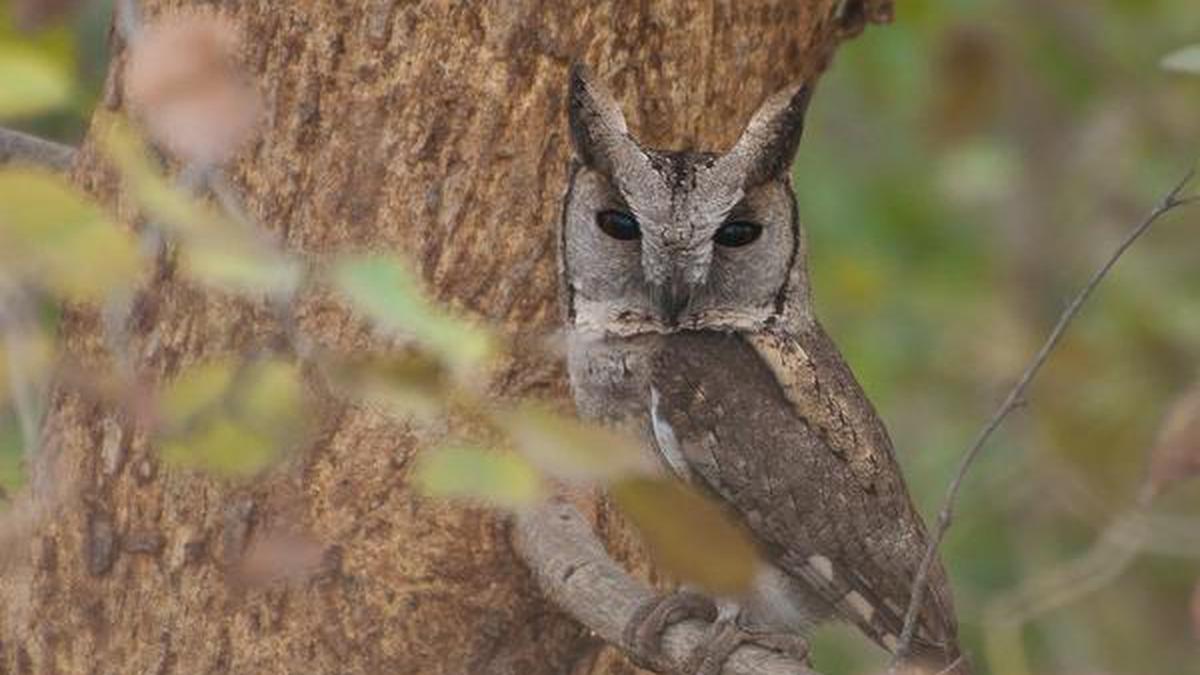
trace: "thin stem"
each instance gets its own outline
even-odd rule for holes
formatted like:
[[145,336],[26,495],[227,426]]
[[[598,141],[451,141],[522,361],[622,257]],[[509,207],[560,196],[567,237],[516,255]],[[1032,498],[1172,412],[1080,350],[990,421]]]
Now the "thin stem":
[[1195,197],[1184,198],[1180,195],[1195,176],[1196,171],[1194,167],[1135,228],[1131,230],[1101,267],[1097,270],[1062,313],[1053,329],[1024,372],[1005,398],[1001,406],[983,428],[967,451],[963,454],[954,477],[949,485],[936,525],[913,583],[912,592],[898,646],[889,669],[889,675],[896,673],[899,665],[909,651],[927,586],[929,574],[941,543],[951,525],[958,496],[966,475],[993,434],[1011,413],[1022,404],[1027,389],[1060,341],[1066,330],[1079,313],[1085,303],[1123,255],[1152,225],[1169,212],[1194,201]]
[[15,164],[31,164],[62,172],[68,171],[77,151],[72,147],[6,128],[0,128],[0,165]]

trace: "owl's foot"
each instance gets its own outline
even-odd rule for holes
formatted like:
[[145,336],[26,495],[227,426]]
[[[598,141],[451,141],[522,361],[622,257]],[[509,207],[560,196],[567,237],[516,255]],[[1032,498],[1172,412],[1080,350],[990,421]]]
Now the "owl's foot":
[[743,644],[749,643],[784,654],[802,663],[807,662],[809,648],[806,640],[798,634],[747,628],[737,623],[740,612],[736,605],[723,606],[706,639],[689,657],[683,672],[693,675],[720,675],[728,657]]
[[695,619],[710,623],[718,620],[718,610],[716,604],[709,598],[701,594],[684,590],[678,590],[656,596],[641,606],[624,629],[623,640],[637,665],[659,672],[670,672],[670,664],[662,652],[662,634],[669,626],[684,620]]

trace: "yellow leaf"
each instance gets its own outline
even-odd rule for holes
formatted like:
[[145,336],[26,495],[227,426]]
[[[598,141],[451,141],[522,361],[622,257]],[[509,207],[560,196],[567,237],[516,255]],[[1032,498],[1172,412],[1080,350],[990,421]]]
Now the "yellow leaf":
[[212,420],[193,431],[165,442],[162,451],[164,460],[181,467],[197,469],[228,476],[251,476],[264,469],[277,459],[279,451],[274,439],[267,434],[253,429],[247,424],[240,424],[226,417],[221,417]]
[[697,585],[715,594],[732,595],[747,591],[759,570],[759,557],[750,536],[718,506],[675,480],[667,478],[636,477],[620,481],[610,488],[611,495],[637,527],[657,562],[681,581]]
[[2,45],[0,51],[0,118],[26,117],[62,107],[70,101],[73,94],[71,79],[63,65],[50,60],[35,51],[12,45]]
[[163,450],[164,458],[177,465],[205,470],[224,475],[245,476],[257,473],[278,459],[301,439],[307,427],[303,404],[301,376],[297,365],[278,360],[266,360],[252,363],[214,362],[191,368],[166,387],[161,396],[161,410],[164,433]]
[[215,361],[189,368],[167,386],[161,397],[161,410],[164,423],[169,427],[179,427],[185,425],[189,419],[217,406],[227,394],[229,387],[233,381],[238,365],[229,361]]
[[80,300],[98,300],[115,288],[124,287],[135,283],[140,272],[140,260],[135,239],[109,219],[100,208],[58,175],[35,169],[0,169],[0,268],[10,270],[69,299]]
[[415,482],[425,494],[438,497],[473,499],[502,508],[515,509],[533,504],[544,495],[543,485],[535,469],[518,456],[510,453],[491,452],[469,447],[456,447],[443,449],[423,455],[415,469]]
[[571,481],[590,481],[609,482],[632,475],[652,472],[655,466],[637,440],[613,430],[583,423],[577,420],[559,415],[537,405],[528,405],[499,417],[498,421],[508,432],[518,450],[539,467],[560,479]]
[[344,395],[368,401],[404,418],[415,417],[429,419],[443,413],[451,394],[445,371],[438,362],[419,354],[364,359],[357,362],[341,364],[332,370],[332,379]]

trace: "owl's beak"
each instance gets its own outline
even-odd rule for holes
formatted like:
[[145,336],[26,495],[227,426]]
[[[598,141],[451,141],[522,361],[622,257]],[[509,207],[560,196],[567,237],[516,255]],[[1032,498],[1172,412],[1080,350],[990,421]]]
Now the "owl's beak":
[[678,277],[674,277],[664,284],[653,286],[653,299],[663,317],[669,326],[673,327],[677,325],[680,317],[687,308],[691,300],[692,288],[686,281]]

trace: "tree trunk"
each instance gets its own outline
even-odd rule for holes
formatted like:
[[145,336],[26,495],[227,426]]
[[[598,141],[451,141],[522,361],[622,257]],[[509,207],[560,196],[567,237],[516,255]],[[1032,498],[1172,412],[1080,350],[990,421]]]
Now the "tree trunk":
[[[457,3],[430,1],[226,0],[220,3],[244,28],[246,58],[269,104],[261,136],[231,171],[253,214],[295,250],[316,257],[347,247],[400,252],[412,260],[441,300],[483,316],[514,333],[547,334],[558,325],[554,230],[569,157],[563,117],[566,68],[575,58],[590,64],[620,99],[639,138],[660,146],[725,147],[763,96],[792,81],[820,73],[840,40],[888,11],[887,3],[820,0]],[[236,484],[162,466],[142,431],[121,414],[60,388],[52,404],[36,485],[54,484],[61,499],[14,552],[0,579],[0,673],[592,673],[633,671],[544,601],[510,548],[508,523],[492,512],[421,498],[406,483],[414,452],[456,431],[397,424],[365,407],[338,405],[313,381],[323,411],[315,443],[264,478]],[[223,354],[271,346],[281,333],[266,307],[206,293],[164,271],[138,297],[131,327],[138,368],[159,381],[194,363]],[[244,589],[231,581],[228,568],[261,533],[298,525],[327,545],[320,573],[305,582]],[[367,330],[319,290],[299,301],[300,328],[320,344],[349,350],[366,345]],[[494,395],[564,399],[561,365],[519,353],[495,380]],[[68,311],[63,334],[72,353],[101,359],[99,319],[91,310]],[[88,143],[74,166],[76,182],[119,207],[115,177]],[[617,557],[645,568],[632,536],[598,503],[593,516]],[[113,60],[105,106],[120,109],[123,57]],[[188,2],[146,2],[148,18]]]

